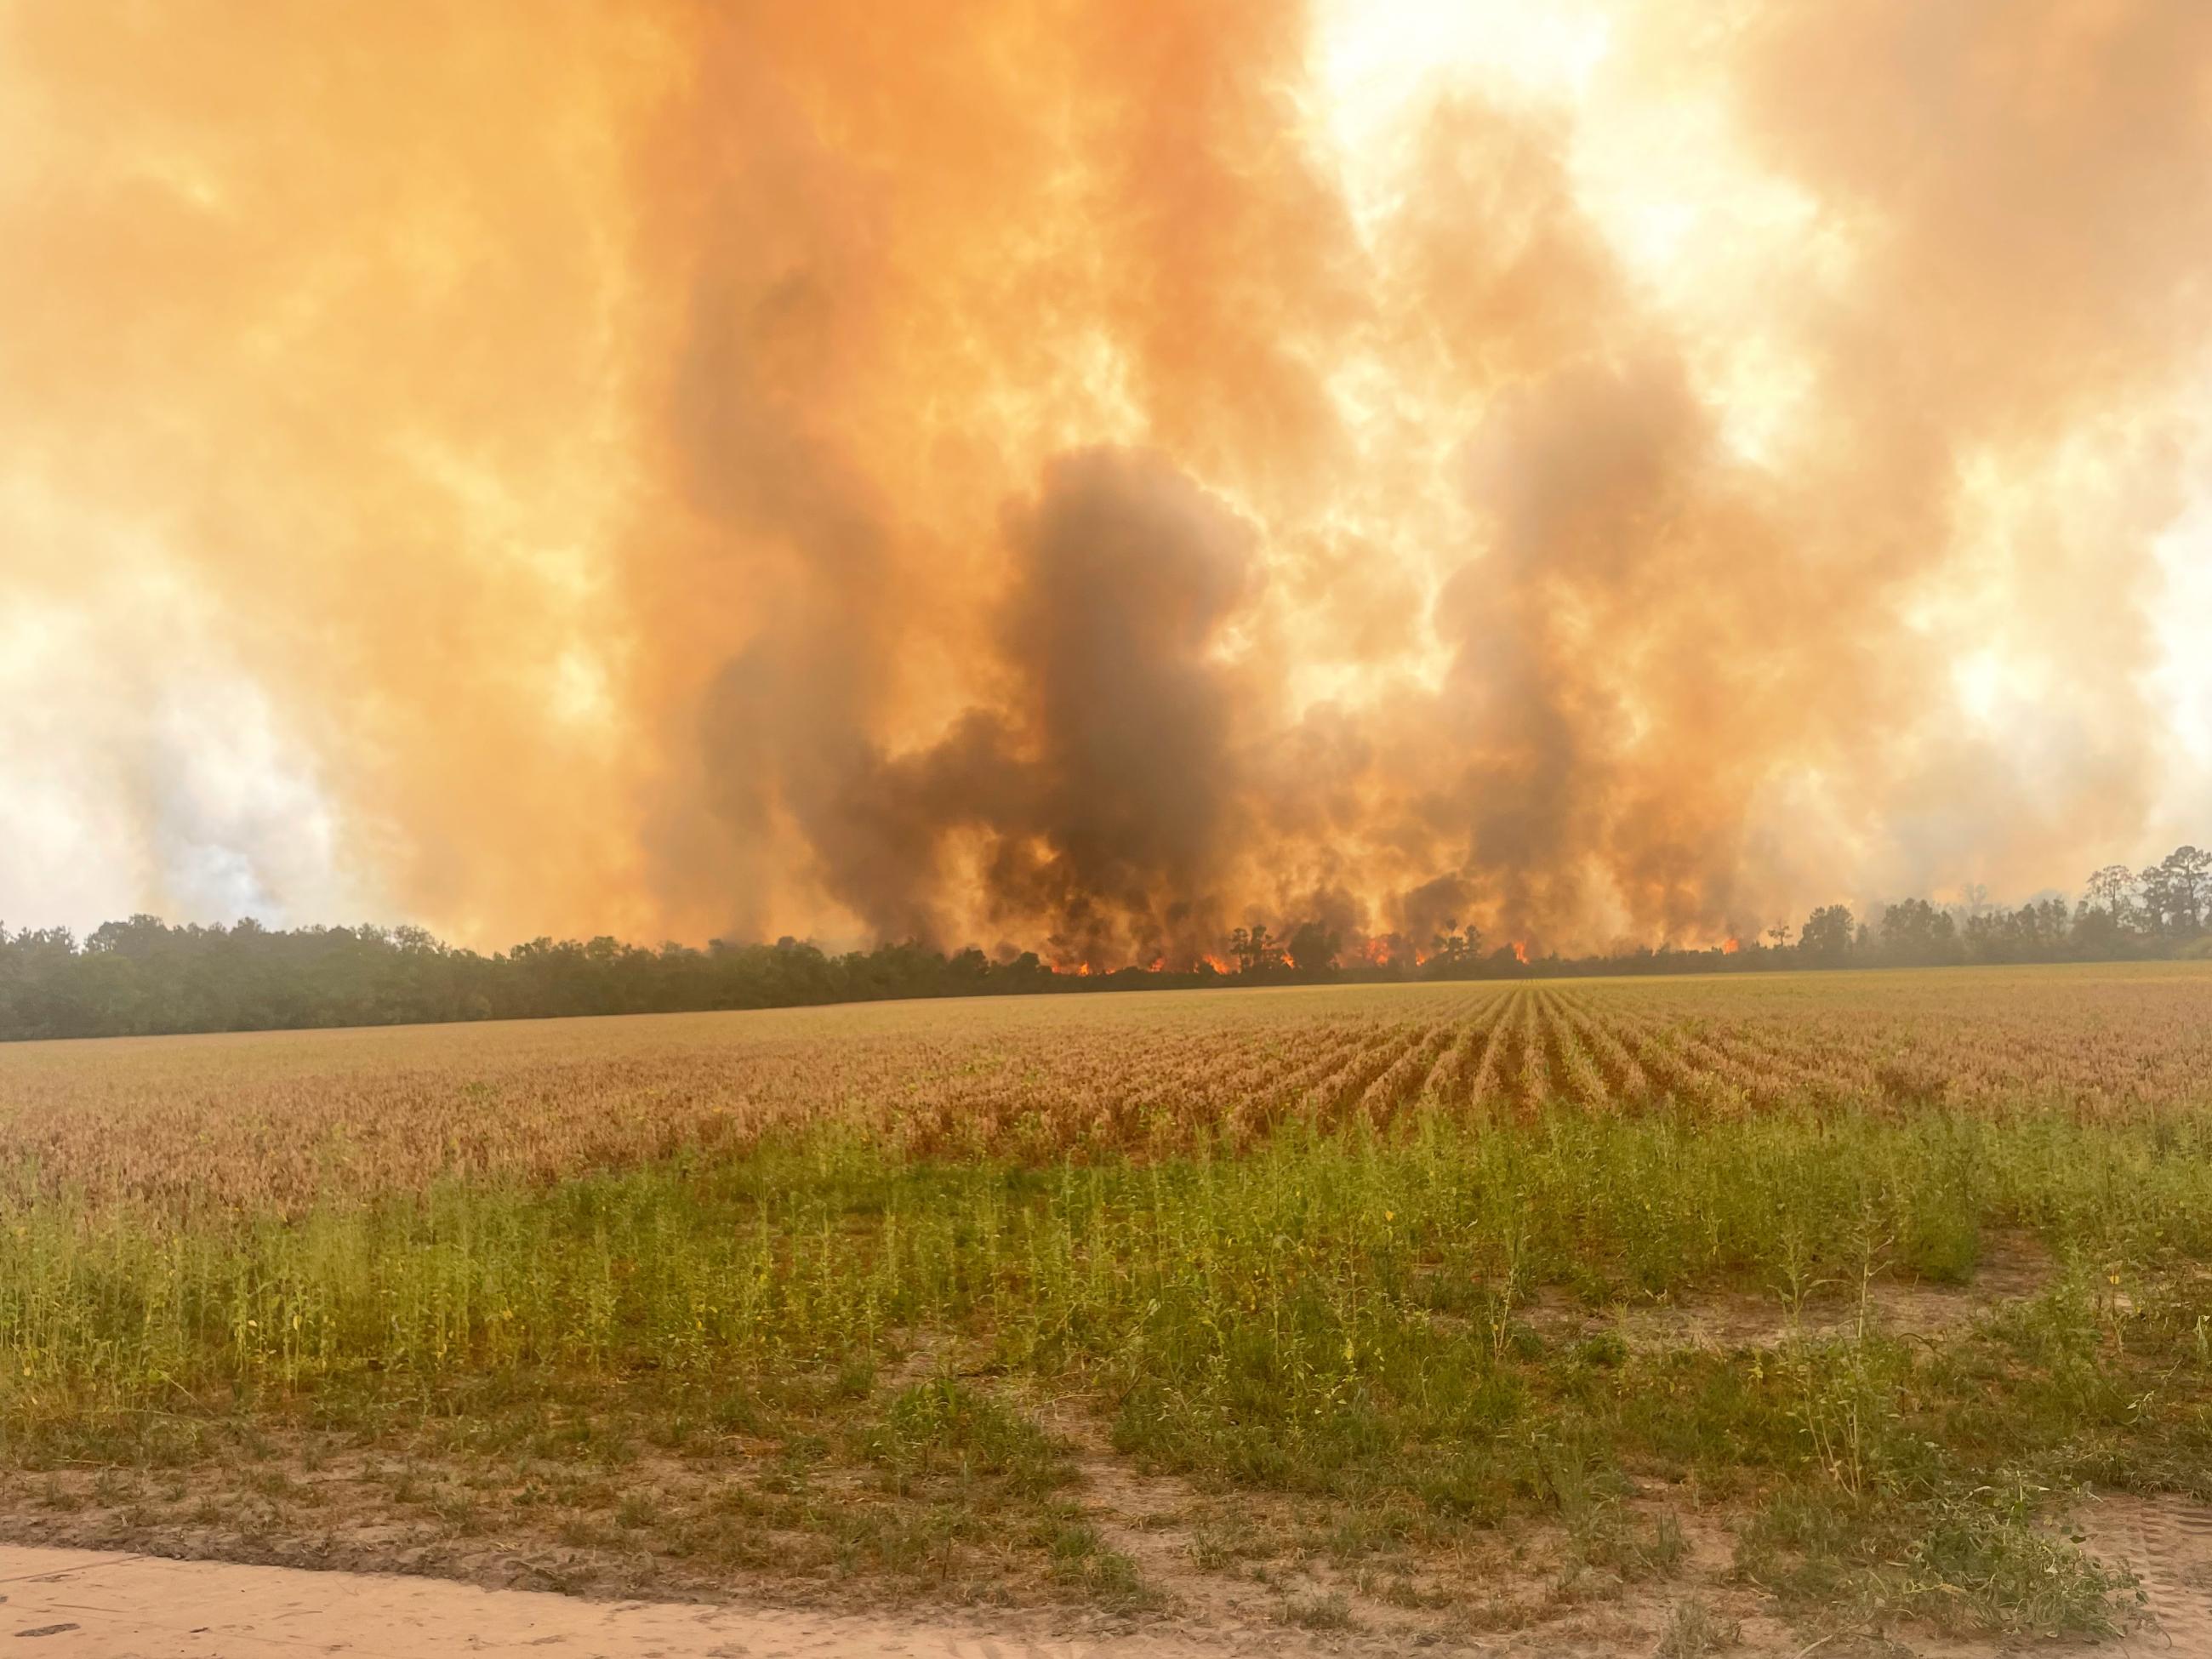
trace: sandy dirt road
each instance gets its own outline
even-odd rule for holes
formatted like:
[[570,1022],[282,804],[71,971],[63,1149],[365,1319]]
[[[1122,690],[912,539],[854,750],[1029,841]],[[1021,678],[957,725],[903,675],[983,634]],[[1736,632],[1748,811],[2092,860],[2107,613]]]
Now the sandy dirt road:
[[[1291,1653],[1367,1656],[1413,1650],[1374,1632],[1316,1641],[1303,1632],[1263,1625],[1072,1636],[1008,1615],[998,1623],[943,1614],[901,1617],[684,1603],[590,1601],[540,1591],[484,1589],[441,1579],[188,1560],[118,1552],[0,1545],[0,1659],[295,1659],[325,1654],[358,1659],[424,1659],[450,1655],[525,1655],[556,1659],[1235,1659]],[[2087,1521],[2100,1553],[2141,1573],[2146,1620],[2113,1641],[2063,1650],[2124,1659],[2212,1656],[2212,1512],[2179,1500],[2118,1498],[2097,1504]],[[1541,1627],[1439,1644],[1439,1650],[1562,1659],[1646,1659],[1654,1638]],[[1746,1620],[1738,1659],[1794,1659],[1826,1646],[1765,1619]],[[1883,1650],[1926,1659],[1996,1659],[2019,1649],[2002,1642],[1943,1641],[1916,1634]]]
[[431,1659],[431,1656],[529,1654],[535,1659],[1173,1659],[1235,1650],[1156,1635],[1087,1640],[1024,1636],[937,1622],[896,1621],[799,1610],[775,1612],[678,1604],[588,1602],[544,1592],[484,1589],[449,1582],[396,1576],[325,1572],[64,1549],[0,1546],[0,1655],[33,1659],[284,1659],[336,1654],[366,1659]]

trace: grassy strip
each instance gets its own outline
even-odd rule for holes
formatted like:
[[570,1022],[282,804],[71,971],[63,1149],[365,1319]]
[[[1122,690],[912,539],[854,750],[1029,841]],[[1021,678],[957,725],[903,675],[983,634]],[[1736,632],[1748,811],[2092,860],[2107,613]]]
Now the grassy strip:
[[1059,1169],[907,1162],[834,1135],[537,1188],[446,1180],[417,1195],[306,1217],[182,1229],[155,1216],[50,1200],[17,1208],[0,1222],[0,1343],[11,1392],[106,1390],[126,1402],[148,1389],[216,1378],[290,1387],[369,1366],[433,1375],[548,1363],[590,1369],[724,1364],[732,1353],[817,1358],[874,1347],[890,1330],[987,1320],[1010,1362],[1040,1370],[1152,1352],[1180,1363],[1259,1332],[1277,1360],[1323,1393],[1373,1361],[1368,1325],[1409,1307],[1468,1318],[1496,1356],[1510,1315],[1536,1285],[1568,1285],[1592,1305],[1729,1282],[1799,1296],[1856,1279],[1869,1261],[1917,1279],[1963,1282],[1991,1228],[2030,1229],[2060,1260],[2121,1273],[2212,1256],[2212,1138],[2205,1121],[2102,1124],[2062,1117],[1779,1114],[1717,1124],[1554,1112],[1533,1123],[1423,1121],[1405,1136],[1286,1132],[1249,1156]]
[[[1700,1123],[1555,1111],[1530,1121],[1421,1121],[1403,1133],[1285,1132],[1248,1156],[1072,1168],[908,1163],[835,1137],[534,1188],[446,1182],[410,1200],[194,1230],[47,1202],[15,1212],[0,1235],[0,1454],[19,1469],[82,1460],[142,1466],[201,1455],[208,1425],[236,1420],[337,1424],[388,1436],[397,1422],[525,1425],[515,1432],[682,1442],[689,1432],[768,1441],[787,1474],[732,1497],[769,1531],[848,1528],[844,1559],[896,1575],[1007,1543],[1054,1582],[1110,1598],[1138,1593],[1127,1566],[1082,1524],[1062,1451],[989,1389],[942,1375],[887,1386],[878,1370],[927,1333],[994,1372],[1091,1391],[1122,1454],[1216,1486],[1297,1494],[1340,1511],[1351,1552],[1437,1544],[1521,1513],[1551,1516],[1584,1562],[1620,1578],[1666,1571],[1680,1549],[1630,1504],[1653,1481],[1689,1482],[1750,1505],[1741,1568],[1790,1603],[1972,1629],[2095,1632],[2121,1614],[2112,1580],[2040,1523],[2048,1492],[2083,1479],[2203,1494],[2212,1461],[2212,1291],[2188,1266],[2212,1256],[2212,1168],[2203,1121],[1797,1113]],[[1565,1286],[1591,1304],[1735,1285],[1804,1306],[1899,1275],[1958,1281],[1995,1228],[2032,1230],[2063,1267],[2051,1291],[1979,1329],[1929,1342],[1863,1329],[1728,1352],[1641,1352],[1609,1336],[1551,1340],[1524,1314],[1540,1287]],[[811,1482],[817,1468],[864,1479],[891,1507],[824,1501]],[[690,1510],[634,1528],[696,1553],[704,1522]],[[546,1402],[598,1389],[597,1404],[549,1413]]]

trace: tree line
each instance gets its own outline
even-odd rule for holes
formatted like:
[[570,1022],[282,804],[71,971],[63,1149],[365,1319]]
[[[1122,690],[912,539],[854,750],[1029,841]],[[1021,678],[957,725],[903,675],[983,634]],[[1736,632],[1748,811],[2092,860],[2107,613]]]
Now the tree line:
[[1534,957],[1451,919],[1419,942],[1388,935],[1348,954],[1342,933],[1319,920],[1302,921],[1279,937],[1263,925],[1234,930],[1218,959],[1187,969],[1130,968],[1104,974],[1057,971],[1030,951],[999,960],[974,947],[946,954],[909,941],[838,953],[787,937],[773,944],[635,946],[609,939],[533,941],[488,955],[446,945],[418,927],[168,925],[147,915],[105,924],[79,939],[65,928],[0,930],[0,1040],[761,1008],[894,999],[1205,988],[1265,983],[1352,982],[2212,957],[2212,854],[2186,846],[2140,872],[2113,865],[2093,872],[2076,902],[2053,896],[2015,908],[1908,898],[1861,918],[1843,904],[1820,907],[1802,922],[1711,949],[1641,948],[1608,954]]

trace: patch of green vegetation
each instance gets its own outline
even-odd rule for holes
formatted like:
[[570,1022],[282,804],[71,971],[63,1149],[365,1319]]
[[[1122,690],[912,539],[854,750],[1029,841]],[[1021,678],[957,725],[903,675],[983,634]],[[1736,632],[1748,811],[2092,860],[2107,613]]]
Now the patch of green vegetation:
[[866,1434],[860,1449],[883,1470],[886,1489],[903,1494],[937,1478],[969,1489],[985,1483],[1018,1496],[1036,1498],[1073,1478],[1072,1472],[1042,1431],[999,1402],[951,1377],[939,1377],[907,1388],[892,1399]]
[[1739,1644],[1741,1638],[1741,1624],[1716,1614],[1705,1602],[1692,1597],[1674,1605],[1655,1653],[1655,1659],[1699,1659],[1703,1656],[1724,1651]]
[[2042,1522],[2021,1490],[1947,1492],[1916,1499],[1886,1494],[1853,1495],[1834,1486],[1796,1486],[1770,1498],[1744,1532],[1741,1564],[1746,1577],[1827,1624],[1881,1627],[1909,1618],[1948,1632],[1995,1632],[2052,1637],[2113,1635],[2124,1628],[2133,1579],[2101,1565]]
[[[1741,1569],[1790,1606],[1875,1626],[1901,1619],[1988,1632],[2096,1632],[2125,1617],[2125,1589],[2050,1526],[2077,1482],[2197,1492],[2212,1479],[2212,1290],[2189,1266],[2212,1257],[2212,1144],[2204,1119],[1786,1110],[1752,1117],[1623,1116],[1561,1108],[1534,1119],[1412,1119],[1395,1133],[1291,1124],[1249,1155],[1051,1167],[910,1162],[833,1135],[538,1187],[447,1181],[410,1200],[216,1224],[35,1201],[0,1225],[0,1468],[176,1470],[255,1458],[252,1436],[377,1448],[483,1474],[482,1487],[398,1476],[390,1498],[461,1534],[526,1505],[560,1514],[563,1537],[714,1567],[813,1563],[921,1585],[1020,1573],[1065,1594],[1135,1607],[1148,1591],[1085,1517],[1069,1455],[1017,1407],[1033,1383],[1085,1395],[1107,1415],[1118,1452],[1211,1489],[1285,1493],[1328,1515],[1315,1548],[1341,1566],[1401,1557],[1525,1516],[1556,1528],[1581,1586],[1655,1583],[1677,1574],[1686,1547],[1662,1489],[1675,1482],[1747,1510]],[[1653,1350],[1615,1331],[1559,1336],[1535,1310],[1543,1293],[1766,1297],[1778,1313],[1839,1315],[1777,1344]],[[2030,1232],[2062,1269],[2049,1291],[1979,1325],[1906,1341],[1883,1330],[1881,1286],[1971,1279],[1998,1231]],[[1193,1544],[1198,1565],[1228,1569],[1258,1552],[1249,1537],[1216,1527]],[[653,1461],[745,1472],[700,1490],[626,1474]],[[914,1371],[916,1348],[962,1355],[969,1374]]]

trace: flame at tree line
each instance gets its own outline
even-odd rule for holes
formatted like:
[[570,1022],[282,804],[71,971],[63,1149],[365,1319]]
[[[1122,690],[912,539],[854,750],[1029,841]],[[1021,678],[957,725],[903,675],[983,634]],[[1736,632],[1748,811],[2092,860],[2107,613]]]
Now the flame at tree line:
[[39,924],[119,914],[406,916],[477,946],[533,934],[916,941],[1091,969],[1216,963],[1234,927],[1315,920],[1370,963],[1427,964],[1453,918],[1525,956],[1750,938],[1765,919],[1896,892],[2011,894],[2189,833],[2212,797],[2194,727],[2205,456],[2212,8],[2141,0],[1711,8],[1694,0],[1562,0],[1537,29],[1516,9],[1252,0],[982,0],[959,11],[872,0],[743,9],[675,0],[280,9],[246,29],[223,0],[18,0],[0,21],[0,236],[27,254],[0,272],[0,915]]
[[808,942],[641,949],[611,939],[532,942],[489,957],[444,945],[421,930],[168,927],[147,915],[103,926],[81,942],[63,929],[0,931],[0,1039],[764,1006],[901,998],[1301,983],[1721,972],[2212,956],[2212,854],[2186,845],[2138,873],[2114,865],[2093,872],[2077,904],[2054,897],[2014,909],[1901,901],[1863,921],[1844,906],[1819,906],[1799,928],[1778,924],[1746,946],[1733,938],[1711,949],[1536,958],[1524,939],[1486,950],[1480,929],[1448,920],[1423,951],[1401,937],[1346,940],[1313,918],[1279,937],[1262,923],[1234,930],[1225,954],[1206,951],[1194,969],[1048,964],[1030,951],[995,958],[972,946],[948,955],[912,942],[833,955]]

